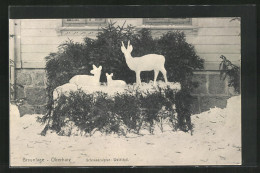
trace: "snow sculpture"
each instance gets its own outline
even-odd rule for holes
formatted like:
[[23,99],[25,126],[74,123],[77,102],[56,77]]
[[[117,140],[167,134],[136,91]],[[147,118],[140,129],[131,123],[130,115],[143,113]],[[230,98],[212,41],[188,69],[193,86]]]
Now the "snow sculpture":
[[93,70],[92,70],[89,72],[95,76],[85,75],[77,75],[71,78],[69,82],[69,83],[82,86],[99,86],[100,84],[100,78],[102,67],[103,66],[99,66],[98,69],[94,64],[93,66]]
[[65,84],[60,86],[54,89],[53,94],[53,99],[56,100],[63,94],[67,96],[71,93],[69,92],[74,92],[78,90],[78,89],[77,85],[71,83],[67,83]]
[[154,70],[154,86],[156,83],[156,81],[159,71],[161,71],[164,77],[165,82],[167,83],[167,71],[166,71],[164,66],[165,62],[165,57],[162,55],[155,54],[151,54],[145,55],[141,57],[133,57],[132,58],[131,53],[133,49],[132,45],[130,45],[130,41],[128,41],[128,45],[126,49],[123,42],[122,43],[121,50],[124,54],[128,67],[133,71],[135,71],[136,75],[136,83],[141,85],[140,74],[143,71],[150,71]]
[[94,65],[93,64],[93,69],[89,72],[95,76],[87,75],[77,75],[71,78],[69,82],[54,89],[53,94],[53,99],[55,100],[57,99],[63,94],[67,96],[71,93],[69,92],[74,92],[78,90],[78,89],[82,89],[85,88],[85,90],[91,90],[91,89],[95,91],[94,87],[90,87],[93,86],[100,86],[100,78],[102,67],[103,66],[99,66],[98,68]]
[[110,74],[106,73],[107,81],[107,85],[110,86],[121,87],[125,87],[126,86],[126,82],[122,80],[114,80],[112,79],[113,73]]

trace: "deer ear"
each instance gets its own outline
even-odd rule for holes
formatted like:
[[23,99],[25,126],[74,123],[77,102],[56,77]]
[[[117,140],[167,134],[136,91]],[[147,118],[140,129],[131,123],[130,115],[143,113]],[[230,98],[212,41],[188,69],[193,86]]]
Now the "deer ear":
[[95,69],[98,68],[94,65],[92,65],[94,70]]
[[121,50],[124,54],[126,51],[126,49],[122,40],[121,44],[122,42]]
[[131,53],[133,49],[133,48],[131,44],[128,48],[128,51]]
[[113,73],[109,74],[112,76],[113,76]]
[[98,69],[102,70],[102,66],[99,66]]
[[106,76],[108,76],[108,73],[106,73]]
[[121,46],[121,50],[124,54],[126,50],[125,47]]

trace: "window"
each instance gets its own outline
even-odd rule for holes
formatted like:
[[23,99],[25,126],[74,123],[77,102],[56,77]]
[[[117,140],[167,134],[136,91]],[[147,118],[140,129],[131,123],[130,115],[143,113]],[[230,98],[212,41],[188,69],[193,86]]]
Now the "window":
[[102,28],[106,26],[110,20],[117,22],[116,24],[122,25],[126,20],[130,24],[134,25],[136,29],[146,28],[150,29],[155,37],[159,37],[164,33],[168,31],[172,31],[177,30],[184,31],[186,35],[197,35],[197,19],[193,18],[135,18],[137,19],[119,18],[115,19],[109,18],[71,18],[69,19],[62,19],[62,24],[58,30],[59,34],[63,36],[87,36],[91,38],[95,39],[98,32],[102,30]]
[[144,18],[143,23],[143,24],[148,25],[192,25],[192,19],[190,18]]
[[75,27],[81,26],[85,26],[87,25],[92,26],[105,25],[107,24],[107,20],[102,18],[90,18],[86,19],[63,19],[62,25],[65,26],[77,26]]

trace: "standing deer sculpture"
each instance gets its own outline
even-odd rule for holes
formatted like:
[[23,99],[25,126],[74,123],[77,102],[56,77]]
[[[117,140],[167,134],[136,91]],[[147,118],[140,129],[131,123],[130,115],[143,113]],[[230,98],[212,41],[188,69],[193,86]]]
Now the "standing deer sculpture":
[[128,45],[126,49],[123,42],[122,43],[121,50],[124,54],[128,67],[133,71],[135,71],[136,75],[136,82],[137,84],[141,84],[140,73],[143,71],[154,71],[154,86],[156,83],[156,81],[159,71],[161,71],[164,77],[165,82],[167,83],[167,71],[166,71],[164,66],[165,64],[165,57],[162,55],[155,54],[151,54],[145,55],[141,57],[132,57],[131,54],[133,48],[129,41],[128,40]]

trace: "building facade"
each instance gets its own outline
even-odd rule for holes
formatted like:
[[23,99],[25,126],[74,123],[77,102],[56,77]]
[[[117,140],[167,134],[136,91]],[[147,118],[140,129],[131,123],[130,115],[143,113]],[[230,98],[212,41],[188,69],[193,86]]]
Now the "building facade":
[[164,32],[177,30],[182,31],[186,34],[186,38],[187,42],[193,44],[198,55],[205,60],[205,67],[203,70],[195,71],[193,80],[199,82],[199,87],[192,93],[194,97],[193,104],[193,113],[196,113],[208,110],[211,107],[225,107],[226,103],[226,99],[232,95],[226,81],[220,80],[219,71],[220,56],[224,55],[233,63],[240,66],[241,60],[241,48],[240,25],[240,21],[229,18],[133,18],[115,18],[111,19],[18,19],[9,21],[10,34],[9,41],[9,48],[10,60],[14,62],[14,66],[10,67],[10,83],[15,86],[15,93],[13,99],[25,98],[24,104],[20,106],[20,115],[36,113],[44,113],[47,99],[46,94],[46,83],[45,58],[49,53],[58,51],[58,46],[62,43],[69,39],[75,42],[82,42],[85,36],[95,39],[97,34],[107,22],[111,21],[120,26],[130,24],[136,27],[136,29],[147,28],[151,29],[153,37],[160,37]]

